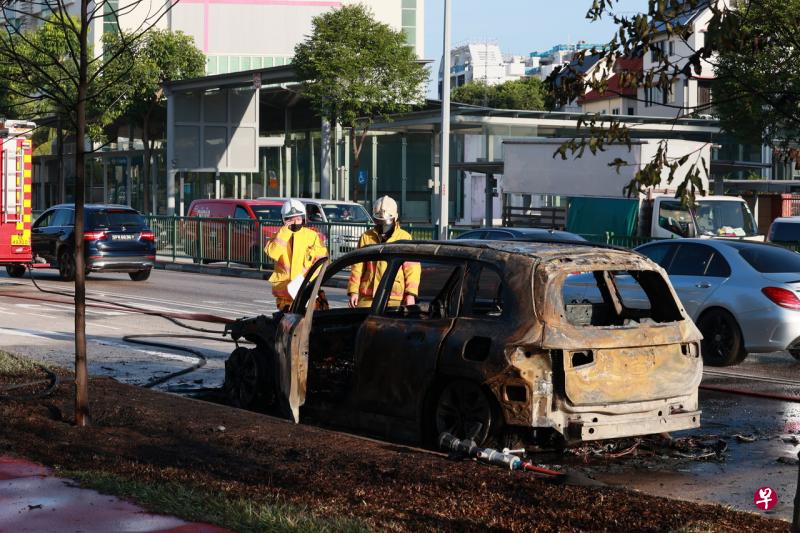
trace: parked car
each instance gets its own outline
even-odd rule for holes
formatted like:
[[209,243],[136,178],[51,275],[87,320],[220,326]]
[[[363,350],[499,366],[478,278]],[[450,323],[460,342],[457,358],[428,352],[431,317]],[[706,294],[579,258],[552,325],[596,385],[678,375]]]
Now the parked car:
[[576,234],[564,231],[549,229],[504,227],[502,228],[484,228],[468,231],[455,237],[459,240],[477,239],[482,240],[502,240],[521,241],[544,242],[586,242],[586,239]]
[[[87,272],[126,272],[133,281],[142,281],[148,279],[155,262],[156,251],[154,234],[140,213],[128,206],[107,204],[86,204],[85,208],[84,227],[85,263]],[[75,275],[74,244],[75,204],[60,204],[52,207],[46,211],[33,223],[31,231],[34,262],[42,266],[57,267],[62,280],[73,280]],[[7,268],[9,275],[16,277],[24,275],[24,269]]]
[[730,240],[683,239],[648,243],[635,249],[664,267],[686,311],[697,324],[704,337],[702,353],[706,364],[714,366],[734,365],[744,360],[748,353],[786,351],[800,360],[800,255],[782,247],[763,243]]
[[800,215],[793,217],[780,217],[775,219],[771,225],[767,235],[767,241],[772,243],[796,247],[800,246]]
[[[277,233],[281,226],[281,208],[284,201],[277,199],[270,200],[224,199],[199,199],[192,202],[187,213],[188,219],[184,221],[184,236],[186,244],[186,253],[197,263],[201,262],[205,263],[228,260],[257,267],[260,259],[265,262],[262,251],[268,241]],[[190,219],[195,217],[214,220],[196,221]]]
[[[443,432],[482,443],[509,435],[527,442],[553,436],[569,443],[688,429],[699,426],[698,391],[702,370],[699,331],[683,310],[663,270],[646,258],[633,252],[587,245],[457,240],[405,242],[364,247],[330,264],[322,259],[310,269],[288,312],[239,320],[225,327],[235,340],[249,339],[256,347],[238,347],[226,362],[224,390],[233,405],[276,412],[298,423],[302,415],[394,439],[430,443]],[[387,266],[370,308],[352,308],[333,290],[352,265],[369,261],[384,261]],[[594,304],[565,302],[561,294],[564,281],[576,269],[592,273],[604,297]],[[420,262],[423,269],[415,305],[391,306],[395,273],[409,262]],[[615,280],[625,272],[639,283],[646,305],[631,305],[615,291]]]
[[[372,217],[363,206],[355,202],[302,198],[296,198],[306,206],[307,220],[312,226],[316,223],[326,225],[323,230],[329,233],[329,250],[333,259],[337,259],[341,255],[357,248],[359,240],[363,232],[374,224]],[[274,198],[268,199],[282,202],[286,199]]]

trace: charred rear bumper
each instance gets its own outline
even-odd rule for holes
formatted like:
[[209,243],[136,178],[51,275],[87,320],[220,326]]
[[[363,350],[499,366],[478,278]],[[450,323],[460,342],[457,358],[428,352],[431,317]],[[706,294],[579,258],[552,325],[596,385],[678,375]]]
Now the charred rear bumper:
[[587,413],[582,415],[580,419],[569,420],[566,428],[565,437],[568,442],[578,442],[646,435],[685,430],[699,427],[701,410],[689,411],[670,412],[664,409],[645,413],[605,416],[598,414]]

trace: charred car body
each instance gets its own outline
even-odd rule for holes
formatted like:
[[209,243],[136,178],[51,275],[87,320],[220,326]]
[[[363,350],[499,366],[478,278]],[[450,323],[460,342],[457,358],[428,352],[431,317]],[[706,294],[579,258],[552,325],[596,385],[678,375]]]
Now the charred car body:
[[[255,342],[256,348],[237,347],[226,363],[225,388],[233,403],[246,408],[270,409],[298,422],[302,405],[305,416],[394,439],[424,443],[444,432],[482,442],[502,434],[515,434],[528,443],[546,434],[561,436],[567,443],[673,431],[699,426],[698,389],[701,377],[700,334],[678,300],[662,268],[644,257],[627,251],[577,244],[460,241],[452,242],[405,242],[368,247],[349,253],[332,264],[321,261],[310,270],[289,312],[240,320],[227,327],[233,338]],[[342,287],[352,264],[374,261],[388,263],[371,308],[353,309],[331,297],[333,287]],[[388,303],[395,274],[409,260],[423,265],[417,305],[390,307]],[[601,302],[564,301],[568,277],[591,272],[603,297]],[[624,278],[626,287],[636,286],[637,294],[622,294],[618,288]],[[327,291],[330,306],[315,306],[315,300]]]

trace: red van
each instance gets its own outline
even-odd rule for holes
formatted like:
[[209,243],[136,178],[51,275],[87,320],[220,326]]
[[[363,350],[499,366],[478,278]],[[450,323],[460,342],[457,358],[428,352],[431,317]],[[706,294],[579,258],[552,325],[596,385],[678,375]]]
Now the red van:
[[[197,263],[202,262],[228,261],[247,264],[257,268],[262,249],[281,227],[281,200],[199,199],[191,202],[184,225],[185,252]],[[204,220],[191,220],[196,217]],[[259,239],[259,228],[262,235]]]

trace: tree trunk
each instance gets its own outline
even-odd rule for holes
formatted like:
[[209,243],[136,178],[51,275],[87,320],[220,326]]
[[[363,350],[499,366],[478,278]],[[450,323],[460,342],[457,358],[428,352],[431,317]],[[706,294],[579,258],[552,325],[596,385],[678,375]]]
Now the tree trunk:
[[143,141],[143,166],[142,173],[144,197],[142,207],[142,211],[145,215],[150,213],[150,198],[151,194],[150,189],[150,182],[151,150],[149,140],[149,130],[151,113],[149,110],[144,116],[142,125],[143,129],[142,133]]
[[85,269],[84,246],[85,158],[86,112],[86,97],[88,90],[88,0],[80,0],[80,52],[78,76],[76,117],[75,184],[75,296],[75,388],[76,392],[75,403],[75,421],[77,426],[82,427],[90,424],[87,359],[85,328]]

